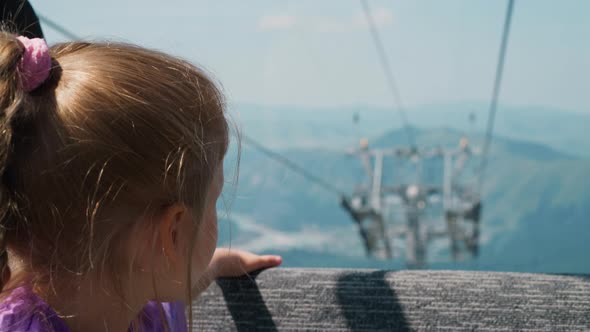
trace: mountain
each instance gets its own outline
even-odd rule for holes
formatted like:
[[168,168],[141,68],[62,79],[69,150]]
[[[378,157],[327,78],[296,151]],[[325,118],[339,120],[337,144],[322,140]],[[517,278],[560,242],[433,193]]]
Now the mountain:
[[[305,109],[286,106],[279,107],[244,104],[239,104],[232,107],[232,116],[250,136],[254,137],[273,148],[311,148],[319,146],[332,149],[338,148],[342,149],[358,143],[358,136],[368,137],[372,141],[390,130],[401,127],[400,115],[393,109],[364,106],[355,106],[335,108]],[[590,158],[590,117],[590,113],[576,113],[554,108],[526,106],[499,105],[495,123],[495,134],[507,138],[538,143],[572,155]],[[481,102],[463,102],[459,103],[418,106],[406,109],[410,124],[421,128],[434,129],[444,127],[453,129],[470,135],[485,131],[489,104]],[[355,113],[359,115],[359,125],[355,126],[352,120]],[[470,125],[469,118],[472,113],[475,121]]]
[[[481,256],[477,259],[454,263],[449,260],[447,241],[439,240],[429,246],[430,268],[563,273],[590,273],[590,262],[586,253],[590,252],[590,191],[587,185],[590,174],[590,160],[568,152],[561,152],[553,147],[538,143],[496,136],[492,144],[484,189]],[[310,182],[244,144],[240,164],[237,192],[225,195],[227,207],[219,207],[224,211],[229,205],[229,216],[220,221],[220,243],[228,245],[231,231],[231,245],[238,248],[284,255],[286,266],[370,267],[375,268],[403,268],[403,247],[401,243],[394,243],[398,257],[392,262],[367,259],[356,229],[349,217],[339,206],[338,196]],[[362,181],[364,173],[358,160],[346,154],[344,149],[325,148],[292,148],[280,150],[282,154],[345,192],[351,192],[358,181]],[[413,128],[419,146],[456,146],[464,132],[451,128]],[[371,146],[404,146],[406,136],[403,130],[394,130],[372,140]],[[237,170],[231,156],[226,163],[226,172],[230,178]],[[476,134],[474,141],[481,140]]]

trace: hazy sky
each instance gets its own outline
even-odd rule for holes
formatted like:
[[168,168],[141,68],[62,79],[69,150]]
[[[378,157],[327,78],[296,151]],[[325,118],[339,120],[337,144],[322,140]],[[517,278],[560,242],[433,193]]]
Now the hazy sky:
[[[53,0],[49,1],[31,0],[38,12],[56,21],[85,38],[122,40],[158,49],[184,57],[205,67],[222,83],[232,103],[252,103],[331,107],[350,104],[391,105],[391,101],[359,0],[223,1],[200,1],[110,0],[95,1]],[[485,101],[489,99],[506,5],[504,0],[386,1],[370,0],[370,4],[388,53],[404,101],[408,106],[461,101]],[[590,114],[590,0],[516,0],[502,95],[502,102],[517,105],[540,105]],[[65,39],[45,25],[46,37],[51,43]]]

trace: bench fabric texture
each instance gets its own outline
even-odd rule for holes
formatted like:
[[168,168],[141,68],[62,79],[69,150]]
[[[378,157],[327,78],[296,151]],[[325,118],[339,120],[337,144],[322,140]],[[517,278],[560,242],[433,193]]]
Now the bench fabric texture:
[[590,331],[590,276],[555,275],[514,273],[416,270],[403,271],[318,269],[270,269],[249,277],[221,279],[208,288],[193,304],[193,327],[200,331],[438,331]]

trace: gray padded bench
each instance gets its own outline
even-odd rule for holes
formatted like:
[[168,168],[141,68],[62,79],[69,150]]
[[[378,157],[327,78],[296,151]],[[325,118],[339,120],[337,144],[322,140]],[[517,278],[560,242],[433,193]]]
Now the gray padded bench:
[[198,331],[451,331],[590,331],[590,277],[537,274],[472,272],[456,271],[400,271],[320,269],[270,269],[253,276],[218,280],[194,302],[194,328]]

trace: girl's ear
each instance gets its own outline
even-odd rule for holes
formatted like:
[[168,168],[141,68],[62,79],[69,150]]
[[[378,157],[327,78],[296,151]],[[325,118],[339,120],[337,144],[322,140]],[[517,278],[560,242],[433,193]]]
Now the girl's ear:
[[187,211],[185,206],[181,204],[176,203],[166,208],[161,216],[159,223],[159,238],[163,253],[173,264],[177,262],[179,253],[178,233],[180,228],[181,222],[186,216]]

